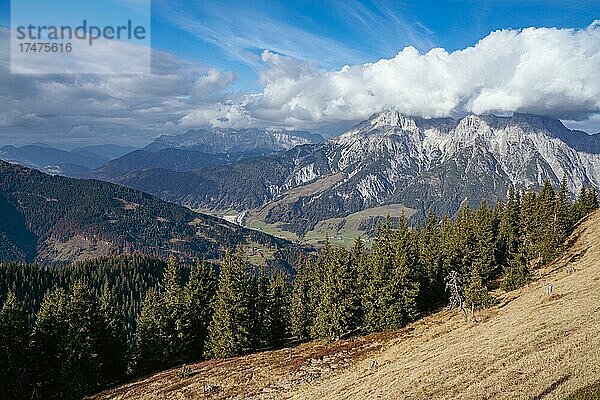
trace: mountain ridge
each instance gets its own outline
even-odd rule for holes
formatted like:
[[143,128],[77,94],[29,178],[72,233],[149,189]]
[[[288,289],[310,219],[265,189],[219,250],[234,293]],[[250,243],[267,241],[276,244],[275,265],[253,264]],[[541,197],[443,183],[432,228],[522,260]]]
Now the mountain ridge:
[[205,128],[201,129],[191,129],[180,135],[161,135],[143,149],[150,151],[156,151],[166,148],[183,148],[211,154],[224,153],[238,153],[253,152],[257,154],[285,150],[289,149],[297,145],[309,143],[318,143],[324,139],[319,135],[305,131],[293,131],[251,128],[234,129],[230,128]]
[[[340,217],[381,205],[396,204],[419,211],[415,218],[421,217],[431,208],[438,214],[447,213],[452,214],[463,204],[475,205],[482,200],[493,202],[497,198],[504,198],[510,186],[520,189],[538,189],[547,178],[557,187],[564,174],[568,179],[570,193],[575,194],[583,185],[600,187],[600,135],[589,136],[585,141],[580,138],[582,132],[569,130],[559,121],[548,117],[516,113],[510,117],[471,114],[459,119],[410,117],[395,111],[385,111],[359,123],[344,134],[317,144],[304,144],[274,155],[258,157],[227,165],[178,173],[172,172],[162,175],[156,171],[133,172],[115,179],[119,184],[135,187],[195,209],[219,211],[230,209],[245,212],[274,205],[264,214],[263,222],[284,225],[287,229],[302,235],[324,219]],[[279,202],[291,190],[305,187],[306,191],[288,203]],[[335,175],[341,178],[324,188],[312,184]],[[585,144],[589,151],[576,150]],[[198,184],[182,185],[184,181]]]
[[278,251],[291,246],[290,242],[256,231],[247,229],[212,216],[198,213],[177,205],[168,203],[136,190],[97,180],[84,180],[44,174],[36,170],[0,161],[0,260],[7,261],[13,260],[46,262],[61,261],[71,261],[98,256],[137,252],[152,256],[165,257],[171,255],[184,259],[204,258],[208,259],[220,257],[225,248],[243,244],[252,248],[264,250],[265,255],[277,256]]

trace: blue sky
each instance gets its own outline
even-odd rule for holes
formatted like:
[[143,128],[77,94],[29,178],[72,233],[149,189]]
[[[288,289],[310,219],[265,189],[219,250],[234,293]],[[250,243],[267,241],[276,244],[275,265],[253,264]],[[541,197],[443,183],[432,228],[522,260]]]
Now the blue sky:
[[322,68],[337,69],[346,64],[359,64],[392,57],[405,46],[414,46],[423,53],[436,46],[451,51],[471,46],[491,32],[498,29],[536,27],[583,28],[599,17],[597,1],[530,1],[504,0],[494,1],[362,1],[344,0],[298,1],[172,1],[155,0],[152,4],[153,21],[153,46],[222,69],[234,71],[240,76],[236,87],[242,90],[256,90],[259,86],[255,69],[261,67],[251,58],[266,49],[299,58],[316,60]]
[[[162,134],[177,134],[191,128],[211,126],[230,127],[264,127],[311,130],[331,137],[376,112],[391,109],[424,117],[459,116],[469,113],[493,113],[532,112],[562,119],[568,127],[600,133],[600,10],[597,1],[462,1],[313,0],[299,1],[223,0],[217,1],[151,0],[153,67],[151,75],[129,73],[102,75],[77,73],[29,76],[11,74],[6,70],[10,0],[0,0],[0,113],[0,143],[47,142],[70,146],[109,142],[142,145]],[[123,47],[116,53],[98,53],[79,58],[82,63],[111,60],[116,54],[125,58],[130,52]],[[77,0],[78,7],[67,8],[70,20],[77,19],[75,13],[87,0]],[[145,0],[112,0],[130,4]]]

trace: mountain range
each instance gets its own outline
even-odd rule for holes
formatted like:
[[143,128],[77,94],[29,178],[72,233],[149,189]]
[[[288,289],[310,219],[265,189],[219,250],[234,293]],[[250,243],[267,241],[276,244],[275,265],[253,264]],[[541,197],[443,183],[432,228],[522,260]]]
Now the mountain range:
[[250,128],[243,129],[221,128],[212,128],[208,129],[195,129],[189,130],[183,134],[170,136],[166,135],[160,136],[144,148],[149,151],[156,151],[167,148],[175,148],[193,150],[211,154],[225,153],[230,155],[244,153],[253,153],[257,154],[268,153],[284,150],[303,144],[320,142],[324,139],[319,135],[304,131],[296,131]]
[[42,143],[38,143],[19,147],[10,145],[0,147],[0,159],[6,161],[16,163],[43,171],[55,175],[62,175],[76,177],[86,177],[92,169],[96,169],[112,159],[120,157],[134,150],[134,146],[125,146],[110,144],[81,147],[73,150],[66,150],[58,149]]
[[[208,129],[190,130],[180,135],[158,137],[144,148],[126,152],[126,148],[84,148],[68,152],[37,145],[19,147],[5,146],[0,149],[0,158],[9,159],[51,173],[104,180],[150,193],[164,200],[225,218],[240,224],[291,239],[323,240],[325,233],[348,240],[359,234],[371,234],[378,222],[387,215],[397,218],[403,215],[419,220],[430,209],[439,214],[452,214],[463,204],[475,205],[482,200],[504,199],[509,188],[538,189],[546,178],[556,185],[566,175],[572,195],[576,194],[582,185],[600,186],[600,134],[592,135],[566,128],[559,120],[543,116],[515,113],[511,116],[469,115],[459,119],[447,118],[429,119],[404,115],[393,110],[374,115],[341,135],[325,141],[321,136],[302,131],[279,131],[264,129]],[[109,150],[116,158],[107,160]]]
[[[570,192],[575,194],[582,185],[600,186],[600,136],[567,129],[559,120],[543,116],[516,113],[511,116],[469,115],[459,119],[445,118],[430,119],[407,116],[394,111],[386,111],[372,116],[338,137],[315,144],[302,144],[286,151],[188,171],[151,168],[130,171],[125,174],[110,177],[111,181],[152,193],[164,199],[197,209],[218,213],[238,214],[236,220],[241,223],[257,222],[302,236],[326,222],[343,225],[348,223],[348,217],[360,212],[367,218],[380,217],[391,210],[420,218],[430,209],[438,213],[454,213],[463,204],[475,205],[483,199],[492,202],[497,198],[504,198],[510,186],[527,189],[538,189],[546,178],[557,186],[564,175],[568,178]],[[188,143],[181,137],[176,143]],[[369,230],[364,224],[359,230]]]
[[249,129],[212,128],[208,129],[189,130],[181,135],[161,135],[141,150],[134,147],[111,144],[88,146],[67,151],[41,143],[37,143],[18,147],[10,145],[0,147],[0,159],[6,161],[23,165],[51,174],[79,178],[94,178],[110,181],[131,171],[152,168],[158,168],[174,171],[185,171],[227,164],[246,159],[256,157],[290,149],[297,145],[322,142],[323,138],[319,135],[304,131],[293,131],[250,128]]

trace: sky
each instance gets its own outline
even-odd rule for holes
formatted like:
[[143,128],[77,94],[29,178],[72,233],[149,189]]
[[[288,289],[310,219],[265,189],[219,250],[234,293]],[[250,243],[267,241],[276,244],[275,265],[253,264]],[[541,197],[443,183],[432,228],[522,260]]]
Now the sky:
[[[175,134],[199,127],[267,127],[277,129],[306,129],[331,137],[374,113],[388,109],[426,117],[459,116],[472,112],[506,114],[516,111],[538,113],[562,119],[568,127],[593,133],[600,132],[600,11],[596,1],[358,1],[354,0],[288,1],[213,1],[153,0],[151,4],[152,73],[19,75],[9,73],[9,0],[0,0],[0,139],[0,144],[49,143],[66,148],[87,144],[110,143],[144,145],[160,134]],[[75,65],[106,60],[116,53],[125,58],[131,49],[109,49],[74,61]]]

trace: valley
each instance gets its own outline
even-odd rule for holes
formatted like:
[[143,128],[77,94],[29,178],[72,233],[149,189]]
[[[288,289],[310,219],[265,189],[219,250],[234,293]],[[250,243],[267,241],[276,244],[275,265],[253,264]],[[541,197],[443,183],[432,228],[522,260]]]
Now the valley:
[[[492,115],[470,115],[458,120],[450,118],[427,119],[408,116],[392,110],[376,114],[339,136],[317,144],[306,143],[290,149],[265,155],[253,156],[237,161],[231,159],[213,167],[160,169],[132,164],[120,172],[103,178],[127,186],[148,192],[161,198],[194,209],[228,218],[242,224],[291,239],[313,242],[326,230],[343,241],[358,233],[370,235],[377,223],[372,219],[381,216],[382,207],[388,207],[394,217],[400,214],[396,210],[407,209],[406,215],[413,222],[422,222],[429,208],[439,215],[446,213],[452,215],[463,205],[477,206],[482,199],[492,204],[498,199],[505,199],[509,188],[537,190],[547,178],[556,186],[566,176],[571,196],[575,196],[583,185],[597,186],[600,182],[600,135],[591,135],[567,129],[560,121],[548,117],[516,113],[511,117],[499,117]],[[345,228],[341,219],[353,219],[363,218]],[[356,214],[367,210],[368,215]]]

